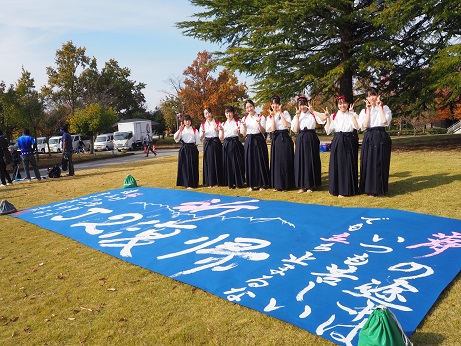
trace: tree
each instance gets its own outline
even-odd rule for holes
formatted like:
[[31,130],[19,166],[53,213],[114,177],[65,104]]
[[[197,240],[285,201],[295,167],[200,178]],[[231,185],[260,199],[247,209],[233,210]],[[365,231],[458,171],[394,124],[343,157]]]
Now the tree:
[[211,56],[208,52],[204,51],[198,53],[196,58],[191,65],[184,72],[184,87],[178,93],[178,97],[185,105],[186,113],[190,115],[195,123],[201,122],[203,118],[203,109],[207,107],[212,108],[214,115],[217,119],[224,120],[224,108],[229,105],[233,105],[237,107],[243,99],[248,97],[245,84],[239,84],[236,76],[226,69],[219,72],[218,77],[214,79],[213,75],[216,71],[216,66]]
[[82,87],[79,78],[80,73],[90,62],[90,58],[85,55],[86,49],[85,47],[77,47],[73,45],[72,41],[69,41],[65,44],[63,44],[61,49],[56,51],[56,59],[55,57],[56,68],[51,67],[47,67],[48,81],[48,86],[42,89],[43,93],[51,98],[54,103],[59,104],[67,104],[70,108],[72,115],[76,108],[80,106],[80,98],[82,95]]
[[131,72],[129,68],[121,68],[116,60],[110,59],[105,65],[101,72],[102,87],[105,90],[109,97],[109,102],[108,106],[114,107],[121,118],[125,119],[134,117],[140,114],[146,113],[145,104],[145,98],[143,91],[146,85],[129,79]]
[[91,144],[91,153],[93,152],[94,144],[93,146],[95,134],[106,132],[111,129],[113,124],[117,122],[118,118],[115,109],[110,107],[106,109],[97,103],[92,103],[81,109],[77,109],[73,115],[69,119],[70,131],[90,136]]
[[42,119],[43,113],[43,105],[39,93],[35,89],[35,85],[34,78],[32,78],[30,72],[22,68],[22,73],[16,85],[16,90],[22,125],[30,127],[34,130],[34,135],[36,138],[36,133]]
[[439,114],[442,119],[447,119],[452,120],[461,118],[461,44],[456,44],[443,50],[435,57],[434,62],[430,68],[430,81],[427,85],[426,92],[432,94],[433,92],[436,96],[436,103]]
[[225,49],[217,54],[219,63],[232,70],[250,74],[255,78],[256,99],[266,100],[276,92],[286,99],[307,91],[311,96],[322,95],[326,98],[342,94],[352,99],[354,82],[361,81],[362,85],[375,85],[386,95],[393,95],[393,103],[414,106],[401,111],[423,110],[431,99],[428,94],[423,94],[424,84],[432,58],[442,49],[451,44],[451,39],[460,33],[460,8],[458,0],[399,1],[341,0],[326,1],[300,0],[285,1],[273,0],[236,0],[231,2],[218,0],[190,0],[193,5],[204,7],[204,11],[195,15],[196,20],[176,23],[185,35],[219,44]]
[[165,126],[168,133],[173,133],[178,130],[179,122],[178,116],[181,111],[181,102],[177,96],[172,95],[168,95],[163,99],[161,100],[160,104],[160,108],[165,122]]
[[14,86],[10,85],[8,88],[3,81],[0,85],[0,128],[4,133],[5,136],[11,140],[12,140],[15,132],[20,128],[20,124],[18,124],[18,119],[20,119],[20,113],[18,105],[18,96]]
[[110,59],[99,72],[96,58],[90,58],[85,55],[86,48],[76,48],[70,41],[56,52],[56,60],[57,68],[47,67],[49,87],[43,88],[56,104],[66,104],[70,106],[71,114],[78,108],[94,103],[98,103],[105,107],[113,107],[122,118],[132,117],[146,112],[145,105],[145,97],[142,91],[145,87],[145,83],[138,83],[129,79],[131,72],[129,68],[121,68],[116,60]]

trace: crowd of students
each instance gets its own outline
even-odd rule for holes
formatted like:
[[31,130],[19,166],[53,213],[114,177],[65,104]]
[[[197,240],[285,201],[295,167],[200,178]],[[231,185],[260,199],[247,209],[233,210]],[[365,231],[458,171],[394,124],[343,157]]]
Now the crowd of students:
[[[320,141],[315,130],[318,123],[324,126],[327,135],[334,134],[330,147],[329,178],[328,184],[330,194],[341,197],[365,194],[372,196],[382,196],[388,192],[388,184],[392,141],[385,129],[391,123],[392,113],[388,106],[384,105],[376,89],[370,87],[366,93],[365,106],[358,115],[354,109],[354,105],[344,96],[339,96],[336,100],[337,110],[332,115],[326,107],[323,112],[315,111],[306,96],[297,97],[296,115],[292,118],[288,111],[283,111],[280,96],[273,96],[270,100],[270,114],[266,117],[256,113],[254,101],[248,99],[244,104],[246,115],[238,119],[232,106],[225,107],[226,121],[220,122],[213,118],[212,110],[207,107],[204,111],[204,119],[198,130],[192,126],[192,118],[186,114],[180,127],[174,135],[175,141],[182,143],[178,156],[177,186],[182,186],[190,189],[199,187],[199,153],[197,147],[203,140],[203,185],[210,187],[226,186],[230,189],[247,187],[249,191],[272,188],[277,191],[285,191],[297,189],[299,193],[310,193],[321,186],[321,174]],[[358,131],[366,131],[361,146],[359,181],[359,146]],[[271,154],[269,159],[266,137],[269,133],[271,144]],[[290,132],[296,133],[296,146],[293,142]],[[244,144],[239,140],[241,136],[245,138]]]

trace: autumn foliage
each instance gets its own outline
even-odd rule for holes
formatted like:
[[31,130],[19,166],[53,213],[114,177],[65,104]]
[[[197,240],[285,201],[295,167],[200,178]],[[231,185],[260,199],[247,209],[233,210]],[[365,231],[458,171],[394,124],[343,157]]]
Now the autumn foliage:
[[224,69],[217,74],[215,63],[210,53],[205,51],[197,53],[197,57],[189,67],[183,73],[185,77],[184,86],[178,93],[179,98],[184,104],[186,113],[192,116],[194,126],[203,121],[203,110],[208,107],[212,109],[214,117],[219,120],[225,120],[225,116],[224,111],[226,106],[233,105],[237,110],[237,115],[241,117],[243,108],[242,103],[247,96],[247,87],[245,83],[239,84],[237,78],[231,71]]

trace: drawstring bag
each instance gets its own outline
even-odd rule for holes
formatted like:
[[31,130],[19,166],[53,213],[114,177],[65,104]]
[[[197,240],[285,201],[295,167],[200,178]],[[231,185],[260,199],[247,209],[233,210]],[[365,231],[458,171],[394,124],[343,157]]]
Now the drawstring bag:
[[124,188],[132,188],[137,187],[137,185],[136,181],[131,175],[127,175],[124,181]]
[[0,214],[3,215],[9,214],[12,213],[17,212],[17,209],[11,203],[6,200],[2,200],[0,203]]
[[393,313],[384,306],[377,306],[370,315],[364,326],[359,333],[359,337],[358,346],[379,346],[383,345],[402,346],[413,346],[412,342],[408,338]]

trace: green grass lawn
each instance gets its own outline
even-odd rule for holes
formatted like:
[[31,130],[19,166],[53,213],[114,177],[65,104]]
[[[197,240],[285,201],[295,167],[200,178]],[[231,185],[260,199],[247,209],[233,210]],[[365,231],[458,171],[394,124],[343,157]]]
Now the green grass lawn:
[[[208,293],[114,258],[57,234],[8,216],[0,216],[0,345],[251,345],[333,345],[327,341],[296,327],[247,308],[229,302]],[[215,189],[197,188],[198,192],[347,207],[390,208],[461,219],[461,135],[453,136],[425,136],[419,141],[412,137],[395,139],[391,163],[389,194],[381,198],[358,196],[342,199],[329,195],[327,173],[329,153],[321,153],[323,184],[321,189],[311,194],[299,194],[295,191],[286,192],[233,190],[221,187]],[[132,164],[76,172],[76,176],[28,184],[22,182],[0,190],[0,199],[6,199],[19,210],[30,207],[121,187],[126,174],[134,175],[138,185],[175,189],[177,156],[140,161]],[[443,293],[411,339],[417,345],[459,345],[461,338],[460,318],[461,312],[461,282],[459,274]]]

